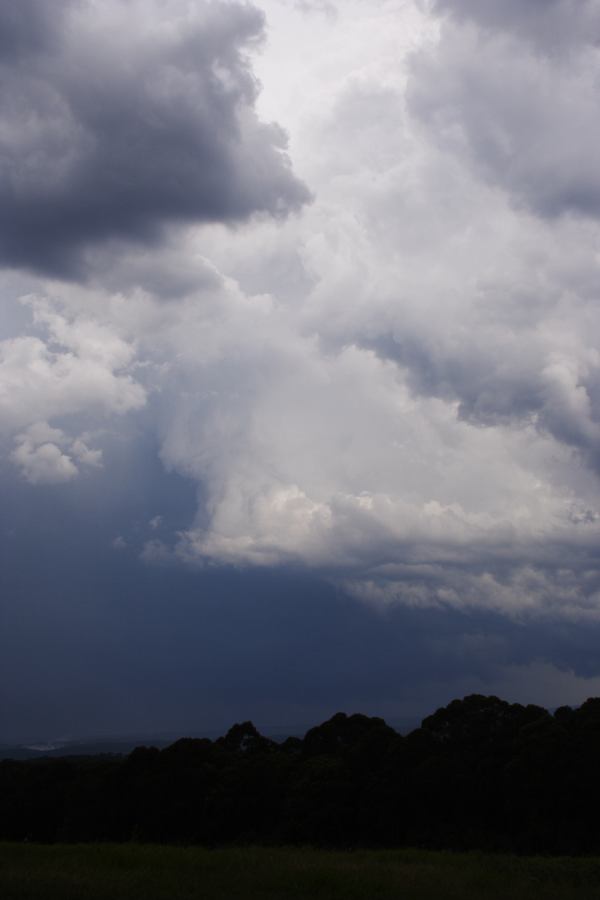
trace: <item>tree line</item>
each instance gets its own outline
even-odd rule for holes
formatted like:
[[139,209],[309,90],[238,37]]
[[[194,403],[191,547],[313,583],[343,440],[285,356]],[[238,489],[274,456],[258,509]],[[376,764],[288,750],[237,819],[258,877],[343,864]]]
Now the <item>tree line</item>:
[[23,841],[139,841],[213,845],[232,843],[299,844],[334,847],[417,846],[433,848],[498,850],[533,853],[600,853],[600,699],[589,699],[579,708],[562,707],[551,713],[539,706],[511,704],[492,696],[472,695],[438,710],[407,736],[400,735],[380,718],[339,713],[303,736],[278,743],[260,735],[250,722],[238,724],[217,741],[184,738],[165,748],[139,747],[126,756],[72,757],[0,762],[0,839]]

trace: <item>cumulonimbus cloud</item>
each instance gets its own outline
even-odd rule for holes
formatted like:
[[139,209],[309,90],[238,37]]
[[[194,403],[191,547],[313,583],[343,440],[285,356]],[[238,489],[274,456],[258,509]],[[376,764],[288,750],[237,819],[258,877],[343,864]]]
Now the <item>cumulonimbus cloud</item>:
[[[115,245],[95,246],[87,285],[48,284],[37,320],[60,345],[28,335],[4,346],[12,361],[19,347],[26,354],[23,365],[7,369],[29,404],[38,401],[45,389],[56,410],[76,409],[79,397],[71,370],[94,373],[87,385],[102,387],[95,400],[128,396],[131,410],[152,395],[152,412],[165,465],[194,482],[201,497],[196,519],[168,545],[168,536],[147,544],[144,560],[180,559],[196,564],[311,566],[370,601],[598,617],[600,575],[595,561],[600,530],[600,329],[598,306],[598,210],[593,206],[598,177],[590,155],[566,129],[562,146],[555,138],[566,124],[587,121],[593,135],[598,124],[589,89],[597,73],[595,59],[585,50],[564,79],[565,54],[544,53],[513,31],[516,4],[507,5],[502,21],[464,4],[437,30],[438,20],[419,19],[414,45],[397,53],[406,24],[398,21],[397,3],[349,1],[349,13],[319,20],[324,42],[337,40],[330,81],[319,81],[321,56],[330,48],[327,42],[315,52],[315,108],[293,124],[302,132],[302,169],[317,200],[299,216],[230,233],[216,226],[180,235],[157,252],[118,242],[118,220],[111,234]],[[197,69],[189,70],[195,98],[204,97],[218,121],[233,122],[247,135],[238,101],[211,107],[212,89],[252,99],[256,95],[240,46],[260,30],[255,12],[232,4],[211,7],[211,63],[215,46],[230,49],[224,55],[233,83],[218,68],[215,87],[197,94]],[[175,81],[189,63],[177,16],[173,27],[138,42],[132,72],[176,53]],[[34,473],[36,448],[27,444],[27,425],[43,418],[38,407],[19,425],[21,460]],[[255,172],[254,144],[240,141],[241,171]],[[273,172],[297,186],[278,150]],[[227,221],[227,189],[218,187],[220,221]],[[151,79],[148,111],[155,108],[155,84]],[[506,71],[520,72],[527,82],[512,81]],[[473,53],[476,45],[486,46],[486,60]],[[60,242],[70,253],[74,245],[67,234]],[[551,107],[543,98],[551,91],[559,98]],[[153,228],[157,221],[152,207],[145,211]],[[115,352],[98,360],[98,346]]]
[[197,2],[193,5],[108,2],[100,5],[59,0],[51,4],[30,0],[22,5],[3,0],[0,4],[0,65],[3,87],[0,105],[0,261],[7,265],[71,276],[83,270],[86,248],[115,239],[156,243],[169,223],[242,222],[258,212],[281,217],[299,208],[310,198],[306,188],[293,174],[285,150],[287,137],[278,125],[261,121],[255,110],[258,86],[246,54],[263,39],[264,15],[249,4]]
[[597,85],[600,67],[596,48],[600,39],[600,3],[596,0],[558,0],[497,3],[489,0],[436,0],[432,8],[445,15],[439,43],[425,52],[416,55],[409,101],[413,112],[429,130],[430,137],[448,152],[467,157],[485,178],[509,192],[514,201],[545,217],[573,214],[600,217],[600,178],[596,161],[600,135],[600,112],[597,100]]
[[600,38],[600,5],[597,0],[503,0],[502,4],[491,0],[428,0],[429,9],[438,14],[442,14],[462,23],[472,23],[489,34],[506,33],[521,41],[527,42],[546,55],[556,57],[570,53],[573,49],[577,54],[587,47],[597,45]]

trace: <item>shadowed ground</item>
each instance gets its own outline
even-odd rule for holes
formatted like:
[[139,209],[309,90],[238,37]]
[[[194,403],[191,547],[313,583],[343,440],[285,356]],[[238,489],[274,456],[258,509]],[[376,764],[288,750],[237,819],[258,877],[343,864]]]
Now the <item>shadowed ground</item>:
[[600,899],[600,858],[540,858],[405,850],[387,851],[328,852],[309,849],[255,848],[213,850],[139,845],[37,845],[0,843],[0,895],[5,900],[118,900],[177,900],[190,897],[214,900],[308,900],[313,898],[355,900],[366,898],[420,900],[442,900],[446,898],[504,900],[567,898]]

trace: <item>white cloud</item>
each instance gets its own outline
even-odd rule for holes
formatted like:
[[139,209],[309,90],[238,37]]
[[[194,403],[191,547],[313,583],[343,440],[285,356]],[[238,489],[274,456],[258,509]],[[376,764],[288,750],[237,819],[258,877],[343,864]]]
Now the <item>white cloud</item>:
[[511,552],[508,563],[497,555],[486,569],[480,553],[466,565],[456,565],[457,560],[423,562],[419,565],[404,564],[383,566],[371,579],[359,578],[347,581],[345,585],[350,594],[381,609],[399,602],[417,608],[446,607],[466,611],[477,609],[507,615],[516,619],[531,617],[564,617],[576,622],[600,622],[600,571],[593,560],[593,552],[589,553],[590,565],[587,569],[568,567],[575,557],[567,546],[555,545],[552,550],[526,547],[521,562]]
[[[530,43],[484,28],[489,55],[481,64],[474,53],[473,22],[438,23],[408,3],[347,1],[334,17],[306,17],[292,6],[268,1],[271,46],[257,66],[266,87],[258,109],[275,115],[290,129],[293,163],[317,197],[311,207],[287,223],[256,222],[233,233],[217,226],[189,232],[159,251],[98,252],[89,284],[46,284],[47,298],[33,302],[35,321],[45,334],[4,340],[4,421],[19,430],[39,420],[94,410],[95,416],[136,410],[151,390],[163,463],[197,482],[203,505],[174,550],[155,540],[146,544],[141,558],[258,565],[291,564],[316,567],[370,602],[481,608],[508,613],[597,618],[600,576],[595,557],[600,528],[600,314],[597,302],[599,225],[570,188],[582,181],[592,198],[598,176],[577,136],[589,116],[595,65],[582,58],[561,82],[564,56],[539,58]],[[74,466],[101,462],[82,437],[61,450]],[[531,90],[525,92],[505,71],[510,59]],[[554,139],[564,124],[568,133],[561,145]],[[545,99],[560,84],[552,107]],[[534,132],[546,155],[531,145]]]
[[71,445],[71,452],[81,465],[89,466],[93,468],[102,468],[102,450],[90,448],[81,438],[76,438]]
[[90,449],[81,436],[72,440],[62,430],[49,426],[47,422],[37,422],[15,437],[15,447],[10,456],[13,463],[19,467],[24,478],[32,484],[45,483],[45,484],[66,482],[75,478],[79,473],[78,465],[98,468],[102,468],[102,450]]
[[70,481],[78,475],[78,470],[69,455],[62,450],[66,442],[64,433],[58,429],[51,428],[45,423],[37,423],[29,428],[26,432],[17,436],[16,441],[16,446],[11,455],[12,461],[19,467],[24,478],[32,484],[50,484]]
[[21,427],[34,421],[90,411],[98,413],[124,413],[142,406],[145,400],[144,389],[124,370],[133,362],[134,348],[105,327],[86,317],[69,320],[53,309],[48,300],[33,303],[35,321],[45,332],[43,337],[30,335],[13,337],[0,342],[0,428],[5,431]]
[[[10,457],[31,483],[69,481],[78,474],[78,466],[97,468],[102,466],[102,450],[88,446],[85,435],[67,435],[59,429],[50,428],[47,422],[77,416],[106,417],[139,409],[145,402],[145,389],[128,373],[135,358],[133,344],[125,342],[111,329],[94,321],[89,314],[69,317],[61,313],[50,299],[27,297],[23,303],[32,310],[34,323],[42,335],[20,335],[0,341],[0,435],[15,436],[16,446]],[[44,429],[51,436],[43,439]]]

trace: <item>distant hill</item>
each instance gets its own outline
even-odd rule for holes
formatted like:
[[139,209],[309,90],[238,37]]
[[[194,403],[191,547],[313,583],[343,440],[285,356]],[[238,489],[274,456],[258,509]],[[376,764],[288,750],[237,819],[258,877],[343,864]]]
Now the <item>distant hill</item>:
[[[75,741],[55,744],[11,745],[0,746],[0,760],[11,759],[16,760],[31,760],[41,758],[58,758],[77,756],[126,755],[139,745],[147,743],[147,739],[136,739],[121,740]],[[167,740],[157,741],[152,740],[152,745],[161,748],[171,743]]]
[[[172,744],[180,738],[181,734],[170,733],[146,734],[107,737],[91,737],[86,739],[53,741],[47,740],[34,741],[21,744],[0,744],[0,759],[27,760],[42,758],[58,758],[80,756],[126,755],[139,746],[150,746],[162,749]],[[272,726],[260,727],[259,731],[272,741],[282,743],[291,737],[302,738],[312,726],[308,725],[284,726]],[[400,734],[407,734],[420,726],[422,719],[405,717],[388,720],[388,724]],[[189,732],[185,737],[217,739],[222,732],[215,730],[200,732]]]

